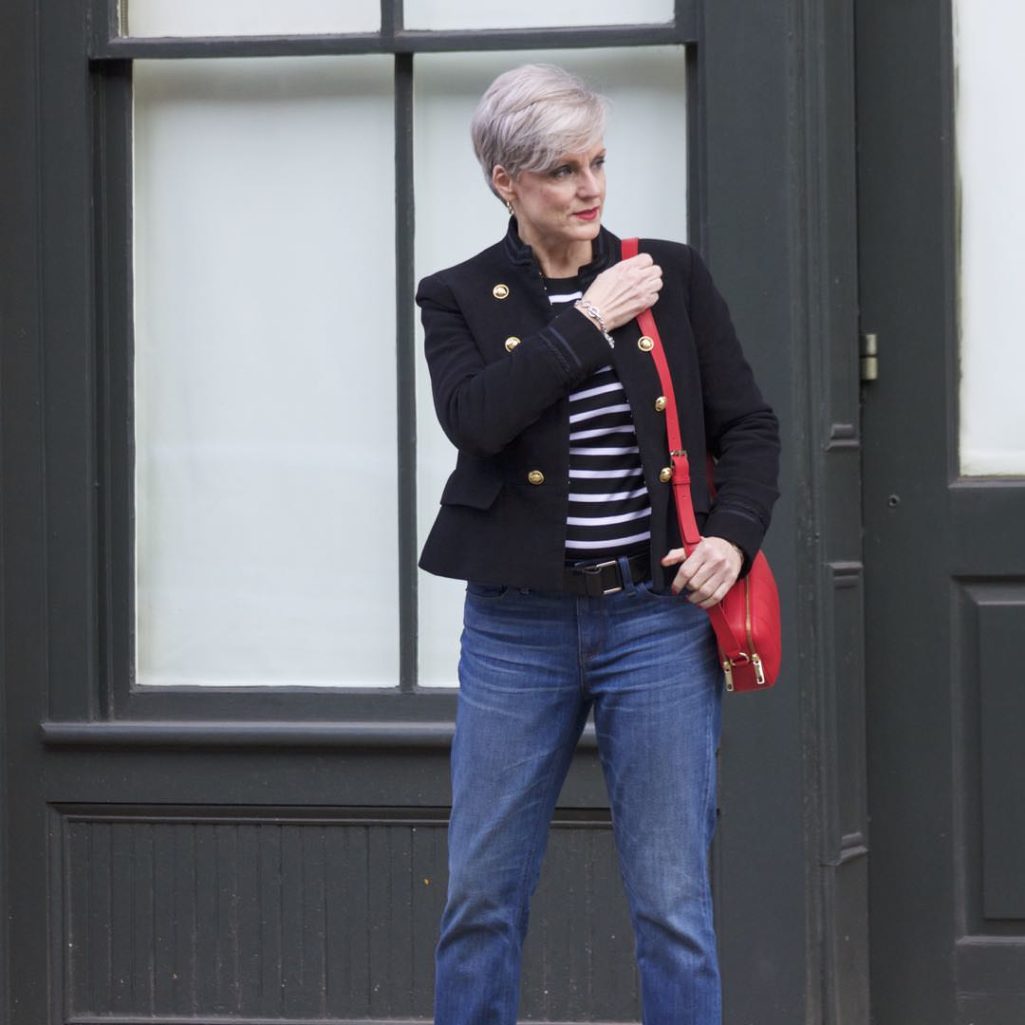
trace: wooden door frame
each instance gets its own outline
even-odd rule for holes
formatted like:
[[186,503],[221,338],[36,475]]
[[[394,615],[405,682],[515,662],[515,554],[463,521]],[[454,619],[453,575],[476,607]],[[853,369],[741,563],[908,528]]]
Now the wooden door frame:
[[[874,839],[870,899],[873,927],[871,961],[874,1004],[880,1025],[909,1021],[952,1021],[955,986],[951,941],[953,892],[922,892],[908,856],[919,863],[923,855],[948,886],[953,884],[952,844],[943,841],[951,819],[946,809],[952,795],[949,754],[953,749],[947,637],[948,617],[930,627],[913,608],[895,608],[892,573],[913,573],[941,596],[949,586],[946,555],[930,548],[941,541],[948,510],[948,483],[955,475],[956,402],[955,217],[953,126],[953,74],[950,2],[918,1],[896,5],[862,3],[858,6],[861,286],[863,329],[879,334],[880,379],[865,388],[865,491],[866,547],[874,555],[867,580],[870,786]],[[924,700],[920,687],[894,685],[893,665],[906,667],[910,651],[918,653],[915,672],[936,682],[935,701]],[[891,649],[887,624],[897,621],[917,634],[913,649]],[[887,554],[895,543],[904,555],[897,566]],[[920,516],[932,509],[928,533]],[[903,420],[899,438],[888,430]]]

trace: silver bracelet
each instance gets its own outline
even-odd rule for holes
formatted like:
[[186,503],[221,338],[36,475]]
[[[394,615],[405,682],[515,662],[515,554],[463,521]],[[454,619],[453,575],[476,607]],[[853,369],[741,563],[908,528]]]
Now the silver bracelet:
[[581,298],[575,302],[575,307],[591,319],[594,320],[610,347],[614,348],[615,341],[606,329],[602,316],[598,308],[588,300]]

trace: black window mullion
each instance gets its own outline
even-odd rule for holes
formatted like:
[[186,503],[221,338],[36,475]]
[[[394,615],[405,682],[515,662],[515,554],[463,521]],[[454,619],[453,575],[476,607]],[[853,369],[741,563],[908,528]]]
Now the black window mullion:
[[402,12],[394,9],[382,27],[390,26],[390,32],[282,36],[155,38],[104,38],[100,32],[93,39],[91,59],[106,60],[338,55],[388,53],[447,52],[482,52],[528,49],[544,50],[669,45],[692,43],[696,18],[692,13],[683,24],[575,27],[507,30],[409,31],[398,27],[395,20]]
[[674,0],[674,25],[683,38],[680,40],[689,43],[697,42],[700,32],[700,22],[701,0]]
[[111,718],[134,682],[135,593],[134,476],[133,276],[132,185],[132,65],[128,62],[104,65],[94,77],[94,215],[97,364],[97,470],[99,509],[98,551],[100,608],[99,650],[101,665],[99,705],[104,717]]
[[701,252],[706,252],[707,232],[707,204],[705,194],[706,176],[704,166],[706,146],[706,125],[704,93],[701,68],[696,47],[690,46],[686,51],[687,124],[686,128],[687,148],[687,208],[688,242]]
[[388,53],[393,51],[380,32],[366,33],[314,35],[183,37],[112,38],[98,42],[90,57],[95,60],[178,59],[240,57],[343,55]]
[[397,54],[395,60],[394,96],[395,154],[395,231],[397,435],[398,527],[398,575],[397,586],[400,636],[399,681],[401,691],[414,690],[417,681],[418,611],[416,481],[416,361],[414,311],[411,299],[415,287],[414,248],[415,219],[413,173],[413,54]]
[[433,31],[426,30],[404,31],[396,33],[396,49],[403,52],[482,52],[514,50],[576,49],[671,45],[690,42],[682,28],[674,23],[662,25],[623,25],[543,28]]
[[402,31],[404,20],[403,0],[381,0],[381,33],[390,48],[393,44],[396,33]]

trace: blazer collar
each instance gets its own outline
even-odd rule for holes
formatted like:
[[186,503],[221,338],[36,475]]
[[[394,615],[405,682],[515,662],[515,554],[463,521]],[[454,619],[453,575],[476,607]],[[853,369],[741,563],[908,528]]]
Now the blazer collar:
[[[597,236],[592,245],[592,262],[580,268],[579,274],[583,288],[587,288],[598,274],[619,259],[619,240],[602,225]],[[505,251],[510,262],[517,266],[521,266],[540,275],[541,271],[531,247],[522,241],[518,233],[517,219],[513,215],[510,219],[504,242]]]

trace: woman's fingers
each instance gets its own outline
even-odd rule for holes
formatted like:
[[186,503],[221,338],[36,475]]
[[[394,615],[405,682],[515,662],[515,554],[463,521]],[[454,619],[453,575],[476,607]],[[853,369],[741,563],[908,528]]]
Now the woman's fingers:
[[723,599],[738,577],[742,564],[742,558],[739,552],[730,542],[718,537],[703,538],[688,557],[684,557],[682,549],[672,549],[661,561],[664,566],[681,565],[671,585],[674,593],[688,592],[688,600],[705,608],[709,608]]
[[628,322],[654,303],[662,286],[662,269],[654,262],[649,254],[640,254],[616,264],[598,276],[583,297],[595,305],[601,313],[606,329],[611,330]]
[[666,567],[681,563],[687,558],[683,548],[672,549],[660,560],[662,565]]

